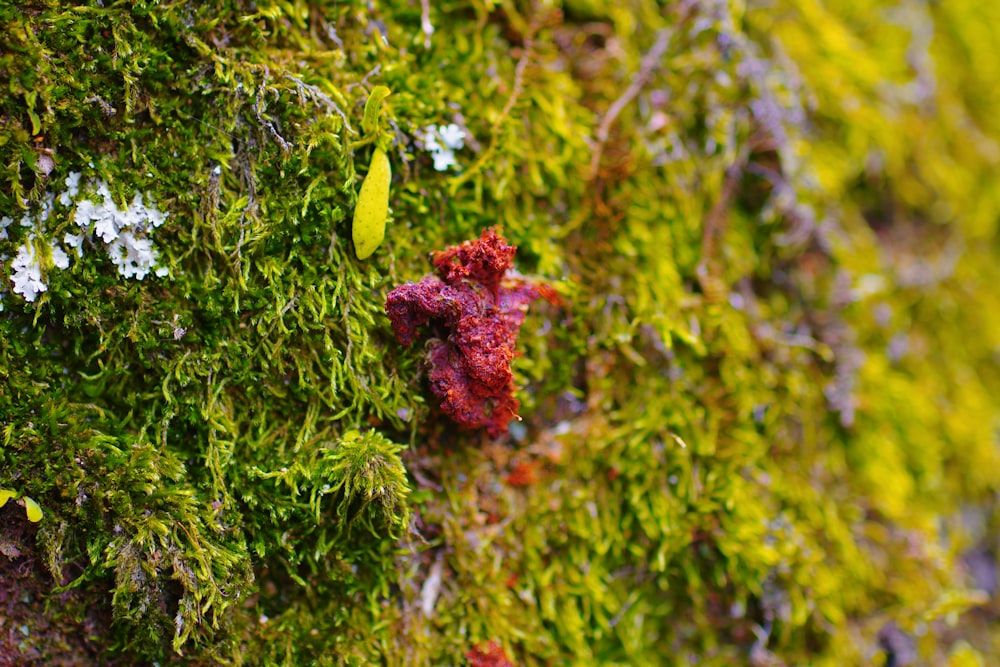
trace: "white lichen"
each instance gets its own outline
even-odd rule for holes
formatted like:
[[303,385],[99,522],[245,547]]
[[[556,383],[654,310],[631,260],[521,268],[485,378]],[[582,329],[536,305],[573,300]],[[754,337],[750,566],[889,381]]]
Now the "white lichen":
[[62,269],[66,269],[69,267],[70,261],[68,254],[60,247],[53,242],[51,245],[51,253],[53,265],[57,268]]
[[19,246],[17,254],[13,260],[11,277],[14,292],[23,296],[26,301],[33,302],[41,292],[47,291],[47,285],[42,279],[41,264],[33,243],[35,237],[31,236],[27,242]]
[[81,172],[71,172],[64,181],[66,188],[59,196],[59,201],[63,206],[67,207],[71,206],[74,199],[78,195],[80,183],[82,176]]
[[[168,216],[139,192],[123,209],[116,204],[107,183],[101,180],[87,184],[79,172],[72,172],[64,180],[65,188],[58,196],[50,192],[45,195],[36,211],[25,213],[19,221],[20,226],[30,228],[27,238],[20,246],[10,266],[10,277],[14,291],[29,302],[35,301],[40,293],[47,291],[46,272],[55,269],[67,269],[70,265],[70,252],[75,252],[77,258],[82,258],[84,241],[95,236],[103,242],[110,258],[120,274],[127,278],[144,279],[151,271],[161,277],[169,274],[167,267],[157,267],[158,254],[150,237],[152,230],[162,225]],[[56,209],[57,204],[67,209],[75,206],[72,218],[81,231],[77,234],[65,232],[61,245],[53,240],[48,243],[48,253],[38,239],[48,236],[45,224]],[[8,238],[7,228],[14,224],[14,218],[6,216],[0,218],[0,239]],[[95,197],[79,199],[82,190],[95,193]]]
[[63,241],[66,248],[75,250],[78,258],[82,258],[83,254],[83,243],[85,236],[82,234],[75,235],[67,232],[64,236]]
[[[37,239],[32,233],[25,242],[18,247],[18,251],[11,265],[11,278],[14,292],[23,296],[26,301],[31,302],[35,301],[39,294],[47,291],[48,287],[43,277],[42,259],[36,248]],[[64,250],[53,242],[49,246],[52,264],[55,268],[64,269],[69,268],[70,258]]]
[[[81,256],[83,236],[93,232],[105,243],[109,256],[122,276],[142,280],[156,267],[157,253],[148,234],[166,220],[167,214],[160,211],[153,204],[147,205],[141,193],[137,193],[130,204],[123,209],[116,204],[105,181],[97,181],[96,190],[99,200],[84,199],[78,202],[74,218],[83,233],[80,237],[67,234],[66,243],[74,247]],[[166,268],[162,267],[156,270],[156,275],[163,276],[167,274]]]
[[150,239],[136,237],[131,231],[122,230],[117,237],[108,245],[108,252],[112,261],[118,268],[120,274],[127,278],[134,278],[142,280],[156,264],[157,254]]

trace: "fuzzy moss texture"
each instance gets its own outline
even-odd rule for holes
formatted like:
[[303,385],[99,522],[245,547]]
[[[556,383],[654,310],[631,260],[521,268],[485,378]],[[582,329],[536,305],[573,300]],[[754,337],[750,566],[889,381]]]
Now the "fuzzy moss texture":
[[[37,500],[45,516],[34,525],[13,500],[0,511],[0,660],[5,664],[461,665],[473,648],[495,640],[515,665],[771,665],[986,664],[1000,658],[996,589],[1000,316],[1000,59],[1000,5],[977,0],[559,1],[485,0],[105,2],[0,2],[0,215],[13,219],[0,242],[0,487]],[[477,236],[494,225],[518,248],[517,267],[556,286],[566,306],[532,305],[514,360],[523,420],[501,441],[455,429],[426,390],[421,346],[395,342],[383,309],[386,291],[429,273],[428,253]],[[122,211],[138,193],[168,217],[151,235],[161,275],[123,278],[92,231],[66,269],[55,247],[79,228],[74,212],[102,180]],[[391,88],[380,117],[393,169],[387,240],[366,262],[352,254],[350,221],[372,148],[359,131],[365,100],[376,84]],[[455,168],[437,172],[420,137],[425,127],[452,123],[468,132]],[[30,246],[47,289],[30,302],[13,290],[16,256]],[[72,173],[82,173],[80,194],[59,204]]]

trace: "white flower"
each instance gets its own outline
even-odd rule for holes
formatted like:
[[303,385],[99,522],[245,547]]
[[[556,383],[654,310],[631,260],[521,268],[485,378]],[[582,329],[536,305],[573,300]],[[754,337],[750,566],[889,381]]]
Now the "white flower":
[[439,143],[435,130],[435,126],[426,127],[420,137],[426,150],[432,153],[448,150]]
[[39,294],[47,290],[47,285],[42,281],[41,272],[41,266],[32,243],[33,237],[18,248],[18,252],[12,264],[12,273],[11,277],[14,292],[22,295],[26,301],[33,302]]
[[9,226],[13,224],[14,220],[8,216],[0,217],[0,239],[8,239],[8,234],[6,230]]
[[434,169],[439,172],[447,170],[450,166],[454,166],[456,163],[455,157],[453,152],[449,150],[442,150],[431,154],[434,162]]
[[464,147],[465,131],[455,123],[444,126],[432,125],[424,128],[420,137],[426,150],[430,152],[434,162],[434,169],[438,171],[444,171],[457,164],[455,158],[454,151]]
[[455,150],[462,149],[464,145],[465,132],[461,127],[456,124],[450,124],[446,126],[437,128],[437,131],[442,141],[446,147]]

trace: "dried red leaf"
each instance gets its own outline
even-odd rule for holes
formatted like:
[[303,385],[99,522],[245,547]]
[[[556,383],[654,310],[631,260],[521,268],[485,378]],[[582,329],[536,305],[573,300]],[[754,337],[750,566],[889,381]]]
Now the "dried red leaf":
[[469,660],[472,667],[514,667],[504,650],[497,641],[490,641],[484,646],[476,646],[464,655]]
[[435,253],[433,261],[439,276],[429,276],[418,283],[407,283],[391,291],[386,299],[386,310],[397,338],[405,346],[415,341],[419,327],[435,322],[447,335],[443,338],[433,338],[427,345],[428,376],[432,392],[441,400],[441,408],[455,421],[466,428],[485,428],[492,438],[505,433],[520,404],[513,394],[515,388],[511,368],[517,337],[529,304],[541,296],[557,304],[558,298],[550,287],[505,275],[511,269],[516,248],[492,229],[486,229],[478,239]]

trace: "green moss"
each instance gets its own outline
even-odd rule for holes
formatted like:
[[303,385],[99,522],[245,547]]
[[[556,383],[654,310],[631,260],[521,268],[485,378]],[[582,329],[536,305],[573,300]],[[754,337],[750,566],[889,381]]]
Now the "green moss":
[[[0,59],[0,217],[7,216],[0,324],[0,485],[36,499],[46,512],[37,528],[17,528],[18,553],[46,564],[49,607],[37,615],[36,636],[82,634],[87,605],[111,615],[97,660],[256,664],[460,664],[471,647],[496,639],[517,664],[727,664],[778,659],[790,664],[867,664],[887,659],[877,637],[888,622],[915,636],[922,660],[959,663],[994,657],[996,601],[979,595],[963,564],[994,549],[1000,337],[996,238],[1000,207],[995,104],[1000,17],[971,0],[943,4],[786,1],[768,7],[722,2],[670,8],[642,0],[619,3],[432,2],[359,2],[61,3],[40,0],[0,10],[7,47]],[[382,309],[387,290],[429,272],[428,254],[496,224],[518,248],[518,268],[554,284],[566,306],[532,305],[514,362],[523,419],[501,443],[458,430],[436,409],[422,379],[422,350],[396,344]],[[106,184],[121,209],[140,193],[169,217],[150,237],[167,275],[125,279],[94,235],[62,270],[53,251],[80,228],[60,197],[72,173]],[[380,116],[394,171],[385,243],[364,263],[352,253],[350,223],[369,150],[363,111],[372,89],[391,88]],[[437,173],[420,140],[423,127],[450,123],[468,132],[454,171]],[[14,257],[29,244],[39,253],[46,290],[30,303],[11,289]]]

